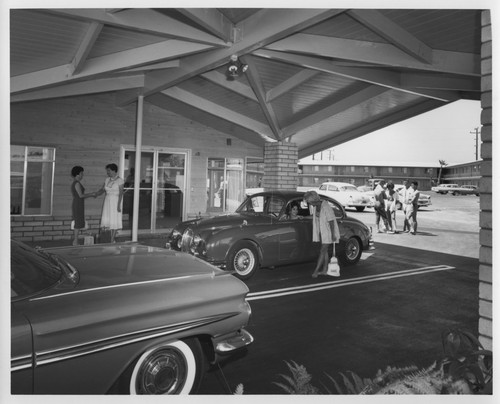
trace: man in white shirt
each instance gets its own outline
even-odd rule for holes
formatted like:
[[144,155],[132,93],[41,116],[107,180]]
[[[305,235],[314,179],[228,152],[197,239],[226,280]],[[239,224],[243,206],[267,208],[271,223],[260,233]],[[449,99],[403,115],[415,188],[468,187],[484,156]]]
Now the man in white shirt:
[[410,233],[415,235],[417,231],[417,222],[418,200],[420,195],[420,191],[418,191],[418,182],[414,180],[411,184],[411,191],[408,198],[408,212],[407,217],[410,227]]
[[402,208],[404,215],[404,219],[403,232],[409,232],[410,230],[410,226],[407,217],[407,212],[409,200],[409,196],[412,191],[413,193],[413,190],[414,189],[410,188],[410,183],[408,180],[404,180],[406,181],[403,181],[404,187],[400,192],[402,203]]

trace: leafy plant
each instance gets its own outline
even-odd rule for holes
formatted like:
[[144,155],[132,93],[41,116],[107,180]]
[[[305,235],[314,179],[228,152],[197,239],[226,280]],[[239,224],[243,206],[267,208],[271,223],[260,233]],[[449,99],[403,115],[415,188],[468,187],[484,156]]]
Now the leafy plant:
[[459,329],[450,329],[442,332],[442,342],[444,351],[446,356],[442,361],[443,367],[446,373],[450,375],[454,380],[461,379],[466,380],[472,391],[479,394],[492,394],[492,383],[493,371],[492,352],[484,349],[479,340],[471,333],[467,331]]
[[287,384],[276,382],[273,383],[280,387],[289,394],[319,394],[319,390],[310,383],[312,378],[308,373],[305,367],[297,364],[293,361],[290,363],[285,361],[288,368],[292,375],[292,376],[282,374],[278,375],[283,378],[287,383]]
[[[326,394],[338,394],[349,395],[360,394],[364,395],[381,394],[492,394],[492,379],[493,375],[492,352],[484,349],[481,343],[472,333],[459,329],[448,329],[442,333],[442,341],[445,357],[427,368],[419,369],[415,366],[401,367],[387,367],[385,371],[379,370],[373,379],[362,378],[353,372],[339,373],[340,381],[326,374],[331,386],[322,385]],[[282,374],[278,375],[286,382],[273,382],[289,394],[322,394],[321,390],[311,384],[312,377],[303,366],[293,361],[285,362],[292,376]],[[239,385],[235,394],[243,394],[243,385]]]

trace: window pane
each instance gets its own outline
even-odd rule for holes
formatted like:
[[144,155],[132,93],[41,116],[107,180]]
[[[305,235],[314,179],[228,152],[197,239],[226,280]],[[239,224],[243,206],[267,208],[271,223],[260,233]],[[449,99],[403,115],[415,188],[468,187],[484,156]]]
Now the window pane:
[[50,148],[38,147],[28,147],[28,160],[37,160],[52,161],[54,158],[54,149]]
[[[10,185],[11,191],[11,214],[21,214],[23,188],[24,168],[24,161],[11,161]],[[11,157],[13,154],[11,150]]]
[[50,214],[51,202],[52,180],[52,163],[28,162],[26,178],[26,194],[24,214],[26,215],[39,214]]

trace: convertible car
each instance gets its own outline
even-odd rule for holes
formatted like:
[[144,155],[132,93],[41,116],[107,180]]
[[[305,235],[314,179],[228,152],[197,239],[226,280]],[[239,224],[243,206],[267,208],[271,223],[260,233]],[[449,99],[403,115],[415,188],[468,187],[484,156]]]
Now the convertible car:
[[[168,242],[173,249],[188,252],[233,273],[241,279],[248,279],[254,275],[259,267],[269,267],[313,260],[317,258],[320,246],[312,241],[312,218],[309,207],[303,200],[304,192],[292,191],[270,191],[253,194],[247,197],[234,213],[213,217],[182,222],[172,230]],[[359,220],[349,217],[340,203],[325,196],[319,196],[328,201],[334,210],[339,225],[341,240],[336,249],[336,254],[343,265],[358,263],[363,251],[374,248],[371,230]],[[301,218],[293,220],[289,215],[290,208],[293,203],[299,204],[299,214]]]
[[195,257],[182,253],[130,243],[43,249],[33,249],[22,243],[11,241],[11,394],[102,394],[106,393],[155,394],[182,394],[196,391],[209,364],[222,360],[233,352],[240,351],[254,340],[245,329],[252,311],[246,300],[248,289],[243,282]]

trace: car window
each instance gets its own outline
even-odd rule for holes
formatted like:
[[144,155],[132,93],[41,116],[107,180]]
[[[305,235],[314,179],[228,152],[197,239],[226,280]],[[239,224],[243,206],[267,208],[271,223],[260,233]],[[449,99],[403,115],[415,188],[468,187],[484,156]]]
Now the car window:
[[333,201],[327,200],[328,203],[333,210],[336,218],[339,219],[343,217],[343,211],[341,207],[338,203],[334,203]]
[[338,188],[337,187],[333,185],[329,185],[328,188],[329,191],[338,191]]
[[285,218],[287,217],[286,216],[290,214],[291,206],[293,204],[297,204],[299,207],[298,215],[304,217],[310,216],[311,214],[309,209],[309,205],[302,198],[300,199],[292,200],[288,203],[284,213]]
[[327,186],[324,184],[322,184],[319,188],[319,190],[327,190]]
[[345,191],[343,192],[350,191],[357,191],[357,188],[354,186],[343,186],[338,189],[341,191]]
[[252,196],[254,197],[249,197],[237,208],[236,212],[241,212],[262,213],[264,210],[264,197],[262,196]]
[[52,285],[58,282],[62,274],[61,270],[52,262],[34,249],[27,247],[26,248],[16,243],[11,243],[11,297],[19,297],[30,295],[46,289]]
[[268,204],[268,210],[267,208],[268,213],[278,216],[280,213],[285,203],[286,202],[282,199],[275,196],[271,196],[269,199]]

